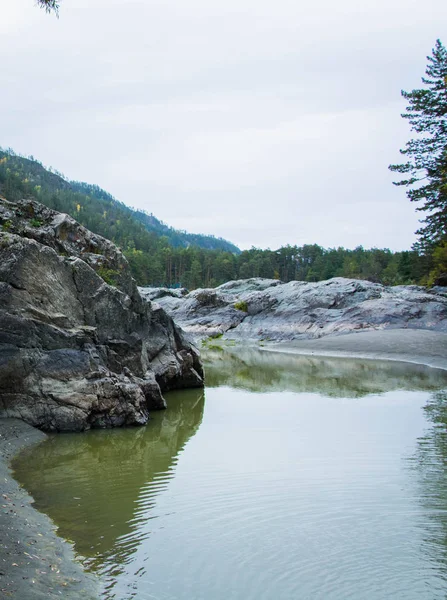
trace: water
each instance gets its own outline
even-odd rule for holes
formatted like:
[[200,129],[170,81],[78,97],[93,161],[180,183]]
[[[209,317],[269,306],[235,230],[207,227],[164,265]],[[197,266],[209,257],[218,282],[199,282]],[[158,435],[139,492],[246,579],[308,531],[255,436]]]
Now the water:
[[207,388],[169,394],[169,410],[154,414],[152,423],[143,428],[56,435],[15,459],[15,475],[32,494],[37,508],[51,516],[63,537],[70,539],[85,568],[100,575],[105,600],[215,600],[329,600],[438,599],[447,597],[447,375],[439,371],[396,363],[308,358],[235,349],[223,351],[218,348],[207,352]]

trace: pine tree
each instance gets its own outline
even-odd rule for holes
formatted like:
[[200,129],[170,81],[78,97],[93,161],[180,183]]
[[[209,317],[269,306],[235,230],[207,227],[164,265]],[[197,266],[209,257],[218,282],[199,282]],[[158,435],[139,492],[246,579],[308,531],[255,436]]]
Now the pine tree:
[[415,245],[416,249],[427,251],[447,240],[447,51],[438,38],[431,56],[427,56],[428,64],[425,72],[427,77],[421,79],[425,87],[408,92],[402,91],[402,96],[410,103],[402,117],[408,120],[412,130],[419,135],[407,142],[405,149],[399,151],[409,159],[407,163],[388,166],[391,171],[408,174],[408,178],[394,183],[395,185],[408,187],[407,196],[411,201],[423,203],[415,209],[427,213],[421,221],[422,225],[416,232],[419,236],[419,240]]
[[37,4],[44,9],[47,13],[54,12],[57,16],[59,9],[59,5],[58,0],[37,0]]

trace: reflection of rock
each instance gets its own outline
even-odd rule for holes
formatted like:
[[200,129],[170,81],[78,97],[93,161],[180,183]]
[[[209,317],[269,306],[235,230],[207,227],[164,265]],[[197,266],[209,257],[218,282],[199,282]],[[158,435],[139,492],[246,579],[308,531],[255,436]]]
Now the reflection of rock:
[[150,299],[154,298],[177,322],[186,331],[198,337],[204,337],[222,334],[229,339],[286,341],[303,338],[317,338],[327,335],[364,330],[398,328],[415,328],[447,331],[447,297],[436,289],[428,293],[424,288],[413,286],[402,286],[388,287],[371,282],[340,278],[334,278],[327,281],[312,283],[295,281],[285,284],[276,280],[254,279],[228,282],[214,289],[196,290],[188,294],[183,291],[175,294],[154,288],[141,288],[141,293]]
[[372,393],[380,393],[397,389],[417,390],[438,389],[447,384],[447,372],[415,365],[355,359],[313,357],[266,352],[246,347],[223,348],[217,347],[203,351],[207,380],[207,388],[225,385],[252,391],[286,391],[318,393],[335,397],[359,397]]
[[165,407],[161,392],[174,388],[202,386],[202,373],[198,353],[160,307],[154,307],[140,296],[124,256],[112,243],[80,226],[75,220],[32,201],[9,202],[0,198],[0,270],[0,416],[17,417],[45,430],[70,430],[146,423],[149,409]]
[[[19,455],[13,464],[16,478],[23,483],[35,500],[36,507],[49,515],[58,526],[60,535],[74,540],[76,553],[89,558],[88,563],[93,568],[99,568],[109,555],[114,555],[115,563],[119,562],[121,543],[126,544],[122,554],[129,555],[129,546],[136,548],[142,539],[133,533],[139,528],[138,501],[144,489],[149,491],[144,502],[145,521],[158,492],[166,486],[177,456],[191,436],[195,434],[202,421],[204,401],[203,390],[187,390],[170,394],[169,409],[156,414],[147,427],[89,432],[81,436],[72,434],[53,436],[41,444]],[[152,483],[156,486],[150,492]]]

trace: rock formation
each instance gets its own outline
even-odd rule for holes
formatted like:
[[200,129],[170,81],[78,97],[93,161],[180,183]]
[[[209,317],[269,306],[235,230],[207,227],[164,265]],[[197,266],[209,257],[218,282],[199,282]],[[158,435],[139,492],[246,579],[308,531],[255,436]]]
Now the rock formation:
[[319,338],[327,335],[348,333],[363,330],[398,328],[409,328],[447,331],[447,295],[441,287],[428,291],[420,286],[399,286],[389,287],[367,281],[339,278],[313,283],[294,281],[285,284],[280,281],[256,278],[229,282],[214,289],[199,289],[189,293],[184,290],[165,290],[158,288],[140,288],[141,293],[150,299],[156,298],[156,302],[166,310],[185,331],[198,338],[223,336],[227,339],[246,341],[289,341],[306,338]]
[[34,201],[23,200],[13,203],[0,198],[0,416],[18,417],[44,430],[82,430],[87,428],[142,424],[148,420],[149,409],[166,407],[162,392],[174,388],[203,386],[203,375],[199,354],[164,310],[142,298],[131,275],[126,259],[114,244],[84,228],[69,216],[49,209]]

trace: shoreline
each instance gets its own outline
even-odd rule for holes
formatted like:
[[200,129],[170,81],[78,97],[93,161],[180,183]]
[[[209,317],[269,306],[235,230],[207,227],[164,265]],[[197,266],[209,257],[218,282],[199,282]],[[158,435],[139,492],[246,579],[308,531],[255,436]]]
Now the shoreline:
[[69,600],[99,600],[99,582],[94,576],[85,572],[76,560],[72,546],[57,535],[56,528],[51,519],[33,507],[33,499],[18,483],[13,477],[10,464],[15,455],[25,448],[42,441],[46,438],[46,434],[18,419],[0,419],[0,597],[5,599],[24,600],[50,600],[54,598],[63,598]]
[[428,330],[412,329],[387,329],[383,330],[364,331],[332,336],[326,336],[316,339],[304,339],[291,342],[265,345],[259,349],[265,351],[312,356],[319,356],[374,360],[384,360],[417,364],[447,371],[447,333]]

